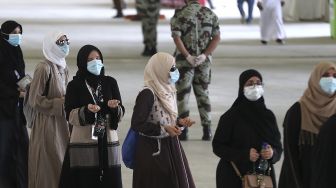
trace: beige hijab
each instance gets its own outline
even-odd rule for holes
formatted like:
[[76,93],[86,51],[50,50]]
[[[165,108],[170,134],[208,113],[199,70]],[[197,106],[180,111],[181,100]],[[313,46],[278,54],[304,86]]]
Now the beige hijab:
[[158,52],[150,58],[145,68],[144,73],[144,85],[152,89],[159,100],[163,106],[169,113],[172,119],[175,120],[177,117],[176,90],[174,85],[169,83],[169,73],[172,66],[175,65],[175,61],[174,57],[167,53],[162,52]]
[[308,87],[305,91],[299,102],[300,102],[301,106],[301,129],[318,135],[320,128],[325,121],[332,115],[336,113],[336,94],[331,96],[325,93],[320,87],[319,82],[322,76],[325,72],[331,68],[336,68],[335,64],[331,62],[322,62],[317,64],[314,69],[312,73],[308,82]]

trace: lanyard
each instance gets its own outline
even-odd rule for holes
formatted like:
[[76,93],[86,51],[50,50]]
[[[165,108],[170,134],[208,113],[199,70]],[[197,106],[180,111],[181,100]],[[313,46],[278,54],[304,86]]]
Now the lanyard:
[[[88,89],[95,104],[97,104],[97,102],[93,94],[92,89],[89,85],[85,79],[85,81],[86,85]],[[98,90],[96,90],[96,95],[98,95]]]

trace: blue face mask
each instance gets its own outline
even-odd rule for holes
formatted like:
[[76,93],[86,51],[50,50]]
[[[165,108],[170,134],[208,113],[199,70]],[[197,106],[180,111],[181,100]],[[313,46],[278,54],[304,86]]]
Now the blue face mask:
[[336,79],[333,77],[322,77],[320,80],[319,84],[322,90],[326,93],[330,95],[333,95],[335,93],[336,89]]
[[97,59],[96,59],[89,61],[87,64],[87,70],[91,73],[97,76],[100,75],[101,70],[103,67],[104,66],[101,60]]
[[59,47],[65,55],[66,57],[69,53],[70,48],[68,44],[64,44],[62,45],[58,45]]
[[175,84],[178,80],[180,75],[178,69],[175,69],[175,71],[168,73],[170,74],[170,78],[169,81],[171,84]]
[[13,46],[17,46],[21,44],[22,39],[22,35],[20,34],[9,34],[9,39],[7,41]]

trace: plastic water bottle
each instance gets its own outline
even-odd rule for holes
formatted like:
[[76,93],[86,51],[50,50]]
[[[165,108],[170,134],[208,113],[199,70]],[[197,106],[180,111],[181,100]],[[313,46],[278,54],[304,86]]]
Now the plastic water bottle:
[[[257,166],[258,171],[263,173],[265,174],[268,169],[269,164],[267,159],[265,159],[261,158],[259,161],[258,168]],[[263,143],[262,146],[262,150],[263,150],[267,149],[268,143]]]

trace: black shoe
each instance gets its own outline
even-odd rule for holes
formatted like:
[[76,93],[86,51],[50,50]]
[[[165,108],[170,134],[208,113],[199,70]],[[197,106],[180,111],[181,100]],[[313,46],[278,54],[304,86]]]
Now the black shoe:
[[252,18],[247,18],[245,21],[246,24],[248,25],[252,23]]
[[261,40],[261,42],[263,45],[267,45],[267,41]]
[[155,48],[150,48],[146,46],[145,47],[145,48],[143,52],[142,51],[142,56],[151,56],[157,53],[157,49],[154,47]]
[[112,18],[122,18],[123,16],[123,14],[122,13],[118,13]]
[[212,137],[212,135],[211,130],[209,126],[204,126],[203,129],[203,133],[202,140],[206,141],[210,141]]
[[180,135],[179,134],[179,138],[181,141],[185,141],[188,140],[188,129],[186,126]]
[[285,42],[281,39],[276,39],[276,42],[279,44],[285,44]]

